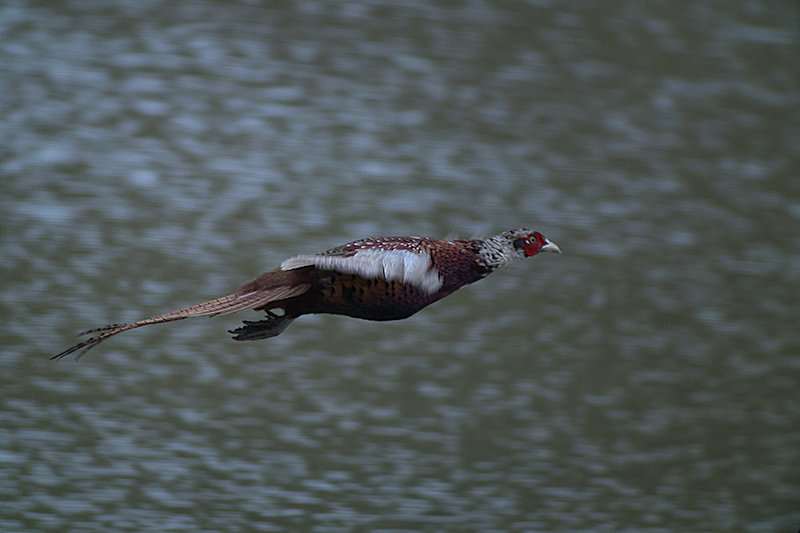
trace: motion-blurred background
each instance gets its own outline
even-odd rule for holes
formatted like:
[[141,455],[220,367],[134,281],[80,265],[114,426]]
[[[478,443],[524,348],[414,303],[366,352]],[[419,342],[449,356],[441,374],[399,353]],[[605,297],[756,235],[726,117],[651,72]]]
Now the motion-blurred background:
[[[0,531],[17,531],[795,531],[800,525],[800,55],[797,2],[476,1],[411,2],[9,1],[0,10]],[[523,225],[542,231],[565,251],[511,266],[400,323],[374,323],[330,316],[304,317],[275,340],[233,343],[225,331],[258,314],[187,321],[139,330],[112,339],[80,361],[49,362],[81,329],[144,318],[228,293],[292,254],[317,252],[357,238],[382,235],[485,236]]]

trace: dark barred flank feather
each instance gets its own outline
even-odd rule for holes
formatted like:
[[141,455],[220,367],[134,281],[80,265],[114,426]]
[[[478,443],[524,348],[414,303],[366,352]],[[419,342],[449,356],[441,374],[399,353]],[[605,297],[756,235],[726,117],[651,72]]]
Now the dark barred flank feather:
[[193,317],[210,317],[248,310],[266,311],[266,320],[244,321],[244,325],[232,331],[234,340],[253,340],[270,338],[279,334],[300,315],[326,313],[380,321],[406,318],[467,284],[477,281],[502,266],[543,251],[561,252],[559,247],[537,232],[521,228],[508,231],[486,240],[441,240],[418,237],[385,237],[364,239],[336,247],[319,254],[298,256],[285,260],[280,267],[267,272],[243,286],[236,293],[178,310],[126,324],[113,324],[85,331],[79,336],[92,335],[51,358],[60,359],[76,352],[76,360],[106,339],[119,333],[148,325],[171,322]]

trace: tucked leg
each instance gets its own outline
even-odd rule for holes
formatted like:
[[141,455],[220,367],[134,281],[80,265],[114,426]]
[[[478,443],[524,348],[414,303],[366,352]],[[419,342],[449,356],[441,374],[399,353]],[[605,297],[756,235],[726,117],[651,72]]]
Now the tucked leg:
[[244,326],[228,332],[234,334],[233,339],[238,341],[266,339],[276,336],[283,332],[286,328],[295,318],[285,315],[279,316],[267,310],[267,319],[260,321],[243,321]]

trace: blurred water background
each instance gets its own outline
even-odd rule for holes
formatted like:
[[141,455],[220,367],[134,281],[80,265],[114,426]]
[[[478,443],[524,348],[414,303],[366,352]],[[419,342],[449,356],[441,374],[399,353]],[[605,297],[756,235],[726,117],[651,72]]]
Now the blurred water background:
[[[7,1],[0,8],[0,507],[1,531],[796,531],[800,525],[800,55],[797,2],[557,2],[457,1],[425,2]],[[400,323],[375,323],[331,316],[303,317],[275,340],[233,343],[226,333],[241,317],[200,319],[139,330],[116,337],[77,363],[48,361],[86,327],[140,319],[228,293],[290,255],[317,252],[360,237],[384,235],[485,236],[524,224],[541,231],[565,251],[511,266]]]

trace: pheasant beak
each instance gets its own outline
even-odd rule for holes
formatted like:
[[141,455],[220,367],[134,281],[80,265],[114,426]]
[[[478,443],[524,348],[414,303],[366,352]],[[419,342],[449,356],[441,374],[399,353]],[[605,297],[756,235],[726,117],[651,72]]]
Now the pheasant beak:
[[540,247],[539,250],[541,252],[546,251],[558,253],[562,253],[560,247],[548,239],[546,237],[544,240],[545,244]]

